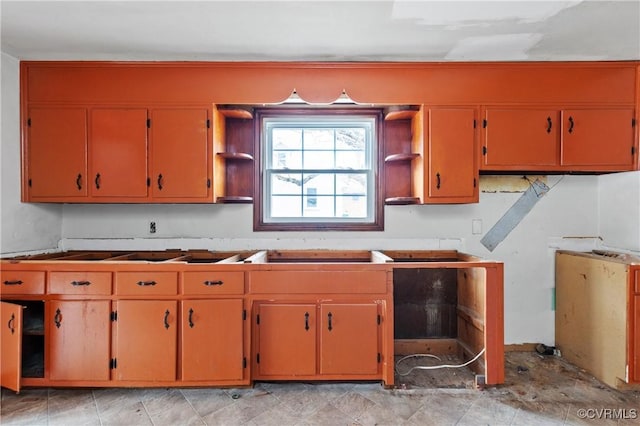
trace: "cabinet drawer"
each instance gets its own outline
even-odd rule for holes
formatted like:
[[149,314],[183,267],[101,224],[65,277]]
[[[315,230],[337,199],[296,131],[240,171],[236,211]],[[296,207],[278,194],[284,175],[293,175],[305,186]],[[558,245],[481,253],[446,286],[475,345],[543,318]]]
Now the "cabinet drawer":
[[0,279],[1,283],[0,292],[2,294],[44,294],[45,286],[45,271],[5,271],[0,271]]
[[177,295],[177,272],[120,272],[116,273],[115,288],[116,295]]
[[51,272],[49,276],[48,294],[105,295],[111,295],[111,284],[112,276],[111,272]]
[[331,293],[349,294],[366,293],[386,293],[386,281],[387,273],[383,271],[273,271],[253,271],[249,273],[249,292],[256,293],[312,294]]
[[635,272],[635,291],[636,293],[640,293],[640,269],[637,269]]
[[205,272],[185,272],[183,279],[183,294],[190,295],[198,295],[219,294],[223,295],[234,294],[244,294],[244,272],[223,272],[207,271]]

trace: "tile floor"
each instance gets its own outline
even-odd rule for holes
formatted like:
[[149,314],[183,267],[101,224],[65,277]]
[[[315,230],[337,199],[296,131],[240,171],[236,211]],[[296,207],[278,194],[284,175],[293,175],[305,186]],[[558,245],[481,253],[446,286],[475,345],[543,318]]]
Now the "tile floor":
[[[534,353],[512,352],[506,354],[505,370],[506,378],[505,384],[480,390],[472,389],[472,374],[467,370],[415,371],[404,377],[398,377],[396,389],[384,389],[377,383],[258,383],[251,389],[25,389],[18,395],[2,389],[0,424],[5,425],[235,425],[441,425],[561,425],[565,424],[610,425],[640,425],[640,391],[617,391],[605,386],[581,370],[556,357],[543,357]],[[585,411],[590,418],[579,418]]]

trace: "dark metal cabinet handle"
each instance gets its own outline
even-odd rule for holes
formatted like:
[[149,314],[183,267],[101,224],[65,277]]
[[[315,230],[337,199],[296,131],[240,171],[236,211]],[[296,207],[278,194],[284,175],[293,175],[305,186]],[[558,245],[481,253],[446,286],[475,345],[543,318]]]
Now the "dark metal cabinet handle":
[[192,328],[194,327],[193,318],[193,314],[194,312],[192,308],[189,309],[188,321],[189,327]]
[[139,281],[138,280],[137,285],[142,286],[155,286],[157,284],[156,281]]
[[97,173],[95,179],[95,185],[96,189],[100,189],[100,180],[101,176],[100,173]]
[[162,174],[159,174],[157,180],[158,189],[161,190],[163,189],[163,186],[162,181],[163,183],[163,178]]
[[552,121],[551,117],[547,117],[547,130],[546,128],[547,133],[550,133],[552,129]]
[[23,281],[21,280],[5,280],[4,283],[4,285],[22,285],[23,283]]
[[436,176],[437,181],[436,186],[437,189],[440,189],[441,185],[441,177],[440,173],[437,173]]
[[15,332],[15,315],[11,313],[11,317],[8,322],[7,325],[12,334],[16,333]]
[[206,286],[210,286],[223,285],[223,281],[221,280],[217,280],[213,281],[209,280],[207,280],[202,283]]
[[70,284],[73,286],[88,286],[92,283],[89,281],[72,281]]
[[309,313],[307,312],[306,311],[304,315],[305,317],[305,330],[309,331]]
[[60,328],[61,324],[62,317],[60,309],[58,308],[56,311],[54,318],[55,327]]
[[568,131],[569,133],[573,133],[574,123],[575,125],[573,117],[570,116],[568,120],[570,125]]
[[331,331],[332,331],[333,327],[332,326],[332,319],[333,315],[330,311],[327,316],[328,316],[328,330]]
[[82,175],[80,174],[78,174],[76,181],[76,185],[79,191],[80,190],[82,189]]
[[170,311],[168,310],[166,310],[164,317],[164,325],[165,329],[168,329],[169,327],[168,318],[170,314]]

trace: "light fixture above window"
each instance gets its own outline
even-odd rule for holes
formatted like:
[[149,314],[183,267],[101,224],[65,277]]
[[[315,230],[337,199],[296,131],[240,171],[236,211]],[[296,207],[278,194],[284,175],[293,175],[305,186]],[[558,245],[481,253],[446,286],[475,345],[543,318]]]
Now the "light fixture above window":
[[[290,96],[279,104],[290,105],[302,105],[313,104],[306,101],[300,97],[295,89],[294,89]],[[339,97],[331,103],[321,105],[332,105],[336,104],[341,105],[356,105],[357,103],[348,96],[344,90],[343,90]]]

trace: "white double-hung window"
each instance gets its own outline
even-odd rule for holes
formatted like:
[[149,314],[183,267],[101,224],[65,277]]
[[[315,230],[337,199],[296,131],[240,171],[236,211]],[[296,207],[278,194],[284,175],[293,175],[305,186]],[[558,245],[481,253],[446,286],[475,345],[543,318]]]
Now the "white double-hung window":
[[378,222],[377,203],[377,151],[378,143],[377,116],[370,114],[360,115],[356,112],[348,114],[290,114],[284,113],[265,114],[260,121],[261,171],[261,210],[260,224],[273,229],[347,229],[372,228]]

